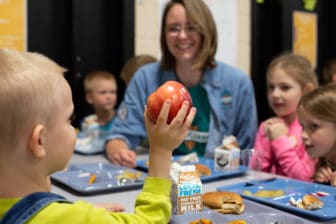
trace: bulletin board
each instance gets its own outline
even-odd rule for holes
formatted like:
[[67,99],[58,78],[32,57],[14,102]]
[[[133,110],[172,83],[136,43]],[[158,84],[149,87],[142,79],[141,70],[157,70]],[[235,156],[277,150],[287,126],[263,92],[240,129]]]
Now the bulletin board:
[[317,17],[316,13],[295,11],[293,13],[293,53],[295,53],[304,56],[309,59],[313,66],[316,67],[317,61],[317,28],[318,30],[317,23]]
[[25,51],[27,48],[27,31],[26,26],[27,22],[26,13],[26,0],[0,0],[0,48],[10,48],[15,49],[21,51]]

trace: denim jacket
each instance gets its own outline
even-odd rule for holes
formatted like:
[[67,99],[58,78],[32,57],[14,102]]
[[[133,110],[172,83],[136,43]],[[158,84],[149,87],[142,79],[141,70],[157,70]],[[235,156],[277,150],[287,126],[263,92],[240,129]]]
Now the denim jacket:
[[[208,140],[206,146],[205,156],[212,158],[214,155],[214,150],[216,146],[221,145],[223,137],[227,135],[235,135],[239,144],[242,149],[253,147],[255,136],[257,129],[257,121],[256,106],[253,86],[249,77],[243,72],[236,68],[218,61],[217,66],[212,69],[208,69],[204,71],[203,79],[200,84],[207,92],[211,109]],[[146,133],[143,115],[146,102],[148,96],[167,80],[177,80],[176,73],[172,70],[162,70],[160,66],[160,61],[143,66],[137,71],[126,90],[123,102],[119,106],[114,125],[111,132],[107,138],[107,140],[119,138],[125,141],[132,150],[137,147],[141,139],[146,138]]]

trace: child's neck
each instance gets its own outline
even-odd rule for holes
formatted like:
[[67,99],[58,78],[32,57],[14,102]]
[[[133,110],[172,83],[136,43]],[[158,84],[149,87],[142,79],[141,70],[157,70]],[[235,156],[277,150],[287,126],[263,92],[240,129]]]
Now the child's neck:
[[25,196],[34,192],[49,192],[51,187],[50,178],[48,177],[42,178],[43,180],[38,181],[35,177],[35,179],[25,175],[13,175],[16,173],[7,172],[3,173],[3,172],[0,173],[1,177],[0,194],[0,198],[16,198]]
[[288,126],[289,125],[297,118],[297,114],[295,113],[292,114],[280,117],[285,121],[285,122]]
[[325,161],[333,164],[336,166],[336,145],[333,145],[335,146],[331,149],[330,150],[326,157],[325,156]]
[[110,121],[111,121],[115,114],[115,110],[111,110],[113,111],[97,111],[96,110],[97,120],[100,125],[104,125],[108,123]]

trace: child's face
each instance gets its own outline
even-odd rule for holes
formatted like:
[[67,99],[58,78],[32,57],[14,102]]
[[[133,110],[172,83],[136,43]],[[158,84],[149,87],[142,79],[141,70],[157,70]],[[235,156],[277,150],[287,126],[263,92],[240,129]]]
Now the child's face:
[[302,108],[300,107],[298,111],[298,117],[303,129],[302,138],[304,145],[305,143],[306,150],[310,157],[314,158],[325,157],[329,157],[336,156],[336,150],[335,146],[336,140],[336,123],[321,120],[317,118]]
[[92,104],[96,111],[111,111],[114,109],[117,102],[117,86],[115,81],[111,80],[96,80],[94,83],[94,87],[92,91],[93,92],[88,93],[86,97],[87,97],[87,101],[91,104]]
[[268,102],[270,106],[276,115],[283,118],[290,117],[296,117],[296,112],[297,106],[302,95],[303,94],[301,86],[298,82],[288,75],[281,69],[276,68],[267,78],[267,92]]
[[76,135],[73,127],[71,124],[71,119],[73,112],[74,107],[72,99],[71,90],[67,82],[64,80],[59,87],[57,100],[56,105],[53,110],[50,114],[50,122],[46,125],[45,134],[45,146],[47,153],[47,158],[49,161],[50,166],[52,166],[50,172],[53,172],[61,170],[65,168],[67,164],[73,153],[74,148],[76,139]]

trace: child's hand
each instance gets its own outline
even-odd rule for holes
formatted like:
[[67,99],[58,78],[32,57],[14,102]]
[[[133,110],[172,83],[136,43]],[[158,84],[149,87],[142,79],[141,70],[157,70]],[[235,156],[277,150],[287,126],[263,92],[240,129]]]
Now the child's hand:
[[284,121],[282,119],[278,118],[270,118],[265,122],[264,131],[267,136],[271,141],[281,136],[284,136],[288,134],[288,128]]
[[148,175],[154,177],[165,178],[169,178],[170,165],[171,161],[172,151],[180,145],[185,138],[188,132],[190,126],[194,118],[196,112],[196,108],[192,107],[189,112],[189,102],[184,102],[181,108],[176,116],[169,125],[167,122],[168,116],[171,104],[169,100],[166,100],[162,107],[158,118],[155,125],[149,118],[147,113],[147,108],[145,108],[144,116],[148,139],[149,145],[149,164]]
[[167,125],[167,120],[169,112],[170,106],[170,102],[168,99],[163,105],[156,123],[151,122],[148,116],[147,112],[147,108],[145,108],[145,113],[144,115],[147,132],[149,144],[152,148],[165,150],[172,151],[180,145],[185,138],[187,134],[196,112],[196,108],[191,108],[189,115],[188,112],[189,104],[185,101],[182,106],[178,113],[171,123]]
[[331,182],[333,176],[334,187],[335,185],[336,187],[336,171],[334,174],[332,171],[330,167],[326,166],[322,167],[320,167],[315,173],[314,179],[316,182],[323,183],[327,183]]
[[119,161],[118,162],[114,162],[115,164],[128,167],[131,168],[135,168],[136,164],[136,153],[132,150],[130,150],[126,148],[121,148],[115,156],[114,155],[115,161]]
[[128,149],[127,146],[119,146],[121,147],[116,147],[109,149],[105,150],[107,151],[107,155],[111,162],[117,165],[124,166],[131,168],[134,168],[136,165],[136,153],[132,150]]

